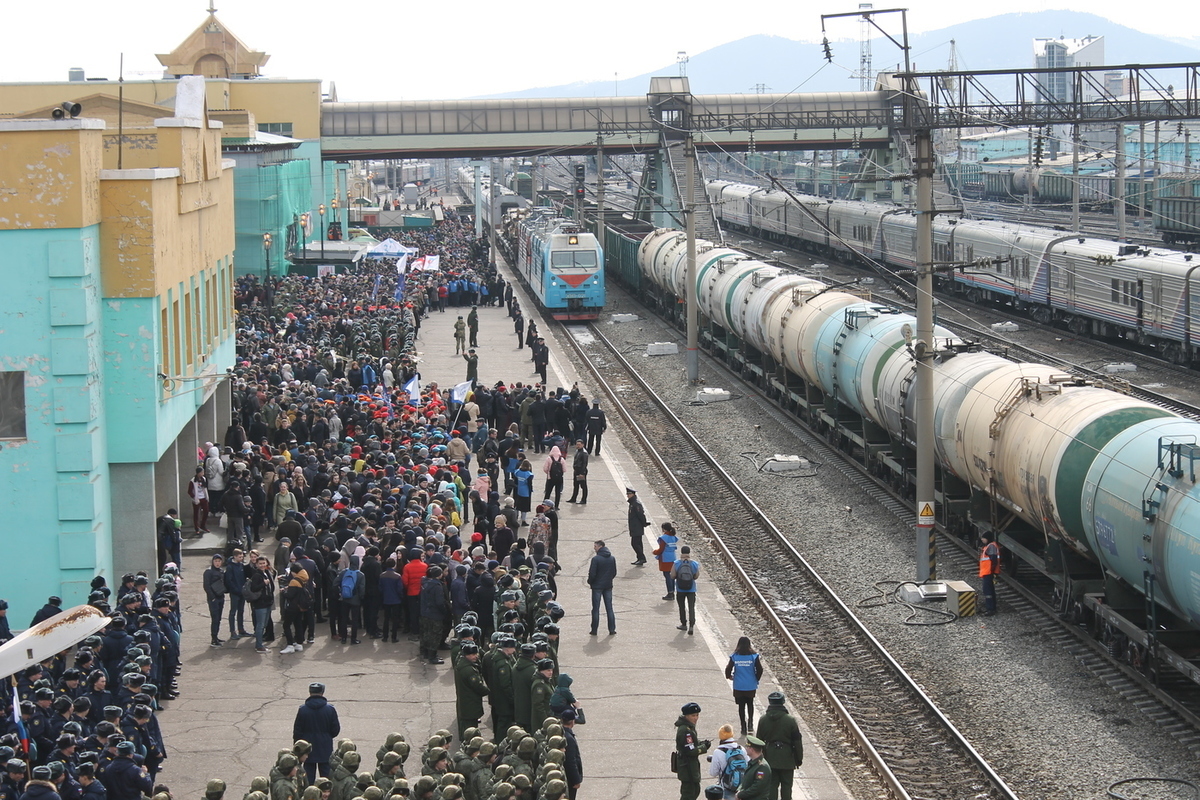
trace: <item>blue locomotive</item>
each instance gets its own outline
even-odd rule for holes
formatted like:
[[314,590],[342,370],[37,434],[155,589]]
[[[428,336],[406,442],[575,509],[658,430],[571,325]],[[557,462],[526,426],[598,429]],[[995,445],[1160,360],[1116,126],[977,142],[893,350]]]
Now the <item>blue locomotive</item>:
[[514,269],[536,297],[540,306],[554,319],[576,321],[597,319],[605,303],[604,255],[596,237],[571,220],[558,217],[551,208],[537,208],[524,211],[509,212],[503,227],[507,255]]

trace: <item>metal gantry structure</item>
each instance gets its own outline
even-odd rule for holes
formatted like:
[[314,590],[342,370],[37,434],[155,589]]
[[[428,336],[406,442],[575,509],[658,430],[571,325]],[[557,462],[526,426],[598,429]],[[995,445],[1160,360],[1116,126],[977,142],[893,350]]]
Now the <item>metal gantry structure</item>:
[[[994,126],[1005,127],[1106,124],[1200,119],[1200,63],[1075,67],[1045,69],[913,72],[908,66],[908,45],[906,33],[902,42],[892,39],[905,53],[906,71],[878,77],[872,103],[836,102],[818,108],[760,109],[743,113],[715,113],[694,103],[685,78],[653,79],[648,97],[650,116],[664,146],[685,140],[688,185],[682,205],[688,233],[688,379],[698,381],[698,325],[695,297],[695,205],[691,184],[695,169],[696,136],[710,137],[723,131],[791,128],[884,126],[913,138],[912,176],[916,182],[917,248],[917,331],[911,348],[918,363],[915,393],[917,420],[916,496],[918,509],[915,560],[918,581],[936,579],[933,365],[938,354],[934,340],[932,232],[934,215],[933,180],[936,168],[932,133],[939,129]],[[1072,89],[1064,100],[1051,97],[1042,88],[1048,75],[1065,74]],[[1109,90],[1113,73],[1118,73],[1128,93],[1115,97]],[[862,10],[858,14],[904,13],[901,9]]]
[[[1081,123],[1122,125],[1127,122],[1188,120],[1200,117],[1200,63],[1010,70],[913,72],[908,70],[893,76],[902,88],[903,130],[914,138],[913,174],[917,181],[917,331],[913,349],[918,361],[915,402],[917,413],[917,454],[916,495],[920,512],[916,534],[916,577],[920,581],[936,578],[936,549],[932,519],[924,511],[935,509],[934,461],[933,364],[937,354],[933,339],[934,322],[933,307],[932,219],[938,213],[933,200],[933,133],[934,129],[989,126],[1013,127],[1071,125],[1075,133]],[[1065,99],[1050,97],[1043,88],[1047,75],[1066,75],[1072,88]],[[1118,72],[1129,92],[1116,97],[1108,91],[1106,77]],[[1118,209],[1123,213],[1123,175],[1118,176]],[[1079,183],[1073,180],[1076,208]]]

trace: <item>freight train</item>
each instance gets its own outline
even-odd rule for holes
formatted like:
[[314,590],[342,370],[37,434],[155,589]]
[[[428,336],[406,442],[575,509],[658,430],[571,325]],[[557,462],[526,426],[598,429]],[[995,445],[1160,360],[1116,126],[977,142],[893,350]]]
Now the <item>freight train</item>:
[[509,263],[534,294],[540,306],[554,319],[565,321],[583,321],[597,319],[605,303],[604,254],[595,235],[586,231],[575,221],[558,217],[552,209],[540,207],[527,210],[510,211],[504,221],[501,230],[501,246]]
[[[1118,656],[1147,671],[1169,664],[1199,683],[1200,672],[1184,654],[1200,651],[1200,490],[1196,483],[1200,446],[1200,423],[1045,365],[1014,362],[984,351],[938,326],[934,334],[935,418],[938,523],[964,539],[984,530],[998,535],[1009,569],[1033,567],[1055,580],[1061,611],[1088,626]],[[697,294],[702,322],[702,343],[765,392],[911,499],[915,458],[914,317],[900,310],[703,240],[697,243]],[[686,292],[687,237],[673,229],[629,234],[610,227],[608,234],[616,274],[635,277],[644,299],[678,321]],[[862,213],[854,225],[879,225]]]
[[[1125,244],[1064,231],[1001,222],[940,216],[934,220],[933,256],[936,263],[962,267],[938,272],[938,291],[963,295],[973,302],[1001,305],[1045,324],[1061,324],[1077,335],[1126,340],[1156,349],[1163,357],[1182,365],[1200,360],[1200,328],[1194,318],[1200,311],[1194,273],[1200,261],[1190,253]],[[880,203],[824,199],[720,181],[707,183],[708,198],[721,225],[848,260],[871,259],[896,268],[913,269],[916,259],[916,215],[907,207]]]

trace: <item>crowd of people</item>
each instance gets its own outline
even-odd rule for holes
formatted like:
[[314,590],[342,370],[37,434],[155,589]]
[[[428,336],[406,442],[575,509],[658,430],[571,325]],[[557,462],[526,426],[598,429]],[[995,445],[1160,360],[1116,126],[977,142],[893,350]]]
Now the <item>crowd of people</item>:
[[[112,617],[101,634],[87,637],[74,648],[53,655],[11,677],[12,692],[0,693],[3,721],[0,725],[0,762],[5,772],[0,782],[1,800],[133,800],[168,793],[156,780],[168,755],[157,716],[163,701],[175,699],[181,667],[180,644],[183,627],[179,603],[179,568],[171,562],[153,582],[145,573],[126,574],[114,590],[101,575],[92,579],[89,603]],[[63,612],[61,599],[53,595],[31,620],[30,626],[52,620]],[[0,642],[10,635],[7,623],[0,632]]]
[[[201,443],[187,491],[192,507],[190,532],[174,507],[157,520],[160,578],[127,574],[114,595],[98,576],[89,601],[113,618],[104,633],[17,676],[16,713],[0,738],[0,800],[169,799],[169,789],[155,782],[167,752],[154,714],[175,694],[180,662],[179,566],[184,535],[203,536],[223,516],[226,538],[202,576],[214,649],[250,637],[257,653],[299,654],[325,632],[339,645],[414,640],[420,659],[437,667],[448,653],[456,683],[456,731],[441,730],[421,748],[419,775],[405,773],[411,746],[400,733],[389,736],[371,764],[349,739],[337,740],[341,726],[319,683],[298,716],[293,741],[243,800],[381,800],[393,796],[475,800],[576,797],[584,776],[574,727],[584,721],[557,653],[563,609],[557,600],[559,514],[567,474],[573,478],[569,503],[587,503],[589,458],[598,455],[606,423],[602,410],[575,386],[552,388],[546,383],[544,345],[468,225],[451,217],[445,224],[401,241],[440,258],[437,271],[414,270],[404,258],[364,263],[355,274],[280,278],[265,286],[250,277],[237,284],[237,363],[230,389],[233,415],[222,441]],[[462,350],[477,343],[479,306],[506,305],[521,345],[528,344],[542,382],[500,381],[485,386],[476,376],[452,388],[422,381],[414,343],[428,314],[463,309]],[[655,553],[671,599],[679,603],[680,630],[693,634],[699,565],[666,522]],[[592,589],[591,635],[597,635],[601,602],[613,635],[612,586],[616,561],[599,541],[588,582]],[[753,691],[746,700],[747,670],[762,669],[747,642],[730,661],[743,735],[753,726]],[[692,738],[677,747],[682,796],[694,796],[690,759],[703,753],[688,706],[680,717]],[[629,488],[629,528],[637,566],[647,563],[640,540],[648,522],[635,492]],[[727,791],[727,751],[715,776],[729,798],[768,796]],[[752,757],[741,770],[781,792]],[[226,785],[210,780],[205,800],[221,800]],[[722,728],[718,753],[736,741]],[[0,600],[0,641],[8,629]],[[57,613],[52,597],[41,615]]]

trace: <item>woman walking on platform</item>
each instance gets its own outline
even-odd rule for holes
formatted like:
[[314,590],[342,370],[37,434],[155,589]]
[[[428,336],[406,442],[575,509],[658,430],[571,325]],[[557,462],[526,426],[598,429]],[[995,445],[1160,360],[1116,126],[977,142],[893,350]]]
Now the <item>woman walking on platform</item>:
[[741,636],[738,641],[735,651],[730,657],[725,669],[725,678],[732,680],[733,697],[737,705],[742,734],[754,730],[754,702],[756,693],[763,671],[761,656],[753,649],[749,637]]
[[672,570],[676,557],[676,547],[678,540],[673,524],[669,522],[663,522],[661,526],[662,531],[657,541],[657,547],[653,552],[657,559],[660,572],[664,575],[667,589],[667,594],[661,599],[669,601],[675,599],[675,581],[672,574]]

